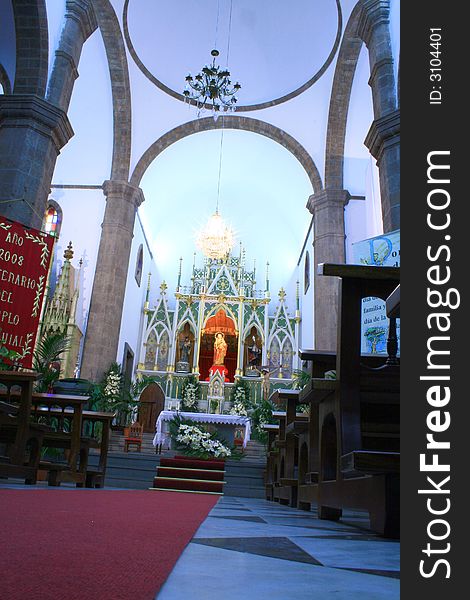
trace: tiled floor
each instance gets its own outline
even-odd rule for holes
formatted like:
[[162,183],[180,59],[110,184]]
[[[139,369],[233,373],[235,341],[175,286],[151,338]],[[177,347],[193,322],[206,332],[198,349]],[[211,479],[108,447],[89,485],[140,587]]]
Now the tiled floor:
[[367,522],[361,515],[351,513],[341,522],[319,521],[313,512],[308,513],[263,500],[243,498],[222,497],[198,530],[157,596],[157,600],[238,600],[242,599],[297,600],[386,600],[399,598],[399,543],[379,537],[367,530]]
[[[168,579],[156,596],[157,600],[321,600],[398,600],[400,596],[399,567],[399,542],[379,537],[367,529],[368,522],[363,514],[348,512],[341,522],[318,520],[314,512],[306,512],[258,499],[222,497],[198,530],[180,557]],[[32,487],[10,480],[0,481],[0,488],[33,489],[40,487],[54,491],[43,483]],[[63,484],[60,489],[76,489],[72,485]],[[99,493],[100,489],[89,492]]]

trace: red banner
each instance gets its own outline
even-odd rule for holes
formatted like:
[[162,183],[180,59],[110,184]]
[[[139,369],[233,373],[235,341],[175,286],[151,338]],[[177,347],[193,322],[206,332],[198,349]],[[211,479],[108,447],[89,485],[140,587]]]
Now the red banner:
[[54,238],[40,231],[29,228],[0,216],[0,340],[5,347],[19,353],[18,364],[26,368],[31,368],[34,347],[40,318],[42,305],[52,253]]

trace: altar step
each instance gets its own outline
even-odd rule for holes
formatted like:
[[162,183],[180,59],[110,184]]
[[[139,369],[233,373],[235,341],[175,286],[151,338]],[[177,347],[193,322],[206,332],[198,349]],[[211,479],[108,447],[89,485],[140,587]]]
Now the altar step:
[[[168,452],[163,455],[149,454],[134,452],[125,453],[121,450],[120,452],[108,452],[107,466],[105,480],[105,487],[109,488],[134,489],[148,489],[151,484],[157,467],[164,456],[172,456],[175,452]],[[90,450],[89,461],[90,466],[97,466],[99,458],[98,451]]]
[[[121,452],[109,452],[108,457],[107,468],[105,480],[105,487],[109,488],[134,489],[149,489],[155,477],[157,467],[160,465],[160,461],[174,456],[174,451],[167,451],[160,455],[154,454],[150,455],[134,452],[127,453]],[[223,490],[225,496],[235,496],[257,498],[264,498],[264,476],[266,461],[255,462],[244,458],[240,460],[226,460],[223,479],[225,483]],[[89,462],[90,466],[98,466],[98,451],[90,450]],[[183,468],[172,466],[173,469]],[[205,471],[198,469],[201,473]]]
[[221,460],[202,460],[177,455],[173,458],[161,458],[153,484],[152,490],[180,491],[190,492],[218,494],[223,495],[224,482],[224,476],[225,472],[224,467],[225,461]]
[[244,458],[240,460],[227,460],[225,466],[225,477],[224,496],[230,496],[257,498],[265,498],[265,479],[266,459],[263,461],[251,461]]
[[243,450],[243,456],[242,461],[245,462],[266,463],[266,450],[265,445],[255,440],[249,440]]

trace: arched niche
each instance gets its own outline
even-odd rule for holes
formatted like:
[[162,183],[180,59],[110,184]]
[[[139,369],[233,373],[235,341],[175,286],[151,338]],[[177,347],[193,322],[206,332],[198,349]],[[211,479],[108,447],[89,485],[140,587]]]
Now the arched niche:
[[234,321],[231,316],[229,316],[224,308],[220,308],[216,313],[208,318],[201,333],[199,360],[199,364],[200,380],[206,380],[209,376],[209,370],[214,363],[214,344],[216,335],[222,334],[227,344],[227,350],[224,360],[224,364],[228,371],[228,380],[233,381],[237,367],[238,345],[238,338],[239,334]]
[[262,366],[262,359],[263,339],[262,334],[256,325],[253,324],[246,329],[243,341],[243,369],[245,374],[250,371],[259,371]]
[[[176,336],[176,367],[177,371],[180,370],[178,367],[178,363],[185,363],[191,367],[193,366],[195,342],[195,334],[188,320],[179,329]],[[188,367],[185,368],[181,367],[181,371],[188,370]]]

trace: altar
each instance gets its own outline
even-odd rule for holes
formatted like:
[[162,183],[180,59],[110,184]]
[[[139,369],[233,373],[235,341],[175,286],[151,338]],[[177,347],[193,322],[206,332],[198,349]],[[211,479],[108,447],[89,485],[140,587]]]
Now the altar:
[[250,439],[251,431],[251,421],[249,417],[234,415],[200,413],[190,412],[178,412],[165,410],[161,412],[156,423],[156,432],[153,441],[153,445],[157,447],[161,444],[162,448],[169,449],[171,441],[169,430],[169,422],[177,416],[186,419],[206,424],[215,424],[219,435],[230,446],[234,446],[235,429],[239,427],[244,427],[244,433],[243,448]]

